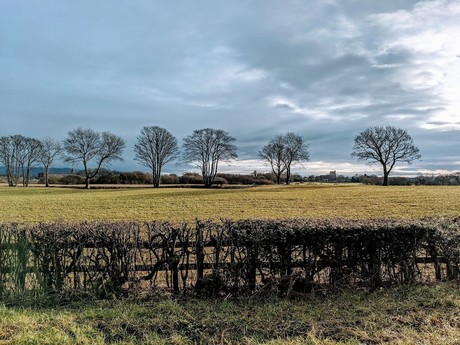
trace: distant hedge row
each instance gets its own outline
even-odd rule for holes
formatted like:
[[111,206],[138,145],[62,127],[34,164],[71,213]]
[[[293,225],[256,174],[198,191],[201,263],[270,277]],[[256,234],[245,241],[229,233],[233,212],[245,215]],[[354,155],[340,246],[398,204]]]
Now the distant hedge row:
[[141,223],[137,222],[104,223],[88,222],[73,224],[56,222],[33,225],[0,224],[0,296],[36,292],[54,293],[83,292],[102,298],[120,294],[140,294],[167,290],[175,293],[222,294],[271,293],[289,295],[346,286],[373,289],[387,285],[457,278],[460,259],[460,245],[459,226],[456,220],[356,220],[336,219],[330,220],[288,219],[284,220],[197,221],[193,224],[160,222]]

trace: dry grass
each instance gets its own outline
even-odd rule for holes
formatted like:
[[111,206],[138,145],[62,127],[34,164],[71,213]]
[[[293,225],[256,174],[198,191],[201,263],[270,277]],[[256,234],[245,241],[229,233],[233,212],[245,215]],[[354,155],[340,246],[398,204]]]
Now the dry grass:
[[219,189],[173,188],[154,189],[150,188],[138,189],[98,189],[90,190],[63,188],[18,187],[14,188],[0,187],[0,222],[34,222],[60,220],[72,221],[91,220],[136,220],[140,221],[153,219],[177,221],[190,221],[196,218],[207,219],[281,218],[298,217],[323,218],[337,217],[354,218],[413,218],[429,216],[456,217],[460,212],[460,187],[434,186],[389,187],[357,185],[304,184],[287,186],[267,186],[242,189]]
[[[19,307],[0,305],[0,344],[257,344],[460,344],[460,302],[458,285],[443,283],[431,286],[414,286],[382,290],[371,293],[348,291],[328,296],[309,295],[297,300],[271,300],[237,299],[218,300],[174,299],[165,296],[143,301],[119,300],[115,301],[77,302],[64,306],[57,304],[50,307],[28,308],[19,300]],[[429,216],[457,217],[460,212],[460,187],[388,187],[353,185],[331,185],[305,184],[303,185],[259,187],[239,190],[213,189],[159,189],[87,190],[64,188],[16,188],[0,187],[0,222],[31,222],[61,220],[71,221],[94,220],[145,220],[160,219],[177,221],[214,218],[275,218],[298,217],[328,218],[333,217],[360,218],[413,218]]]

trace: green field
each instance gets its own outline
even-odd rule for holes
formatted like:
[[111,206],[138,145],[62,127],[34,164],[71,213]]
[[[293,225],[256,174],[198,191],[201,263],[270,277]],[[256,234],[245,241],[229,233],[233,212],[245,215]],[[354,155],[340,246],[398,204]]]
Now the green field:
[[295,217],[316,218],[344,217],[349,218],[382,218],[455,217],[460,215],[460,187],[424,186],[396,187],[367,186],[354,184],[335,185],[329,184],[302,184],[286,186],[267,186],[238,189],[163,188],[159,189],[147,188],[104,189],[45,188],[41,187],[17,188],[0,187],[0,222],[36,222],[60,220],[70,221],[95,220],[106,220],[110,221],[129,220],[145,221],[151,220],[191,221],[197,218],[204,219],[285,218]]
[[382,290],[371,293],[360,291],[345,291],[327,296],[311,295],[294,300],[269,298],[219,299],[209,299],[156,297],[146,300],[82,301],[63,306],[34,308],[30,307],[8,307],[0,305],[0,344],[102,344],[256,344],[287,345],[350,344],[458,344],[460,340],[460,300],[458,292],[459,286],[453,283],[442,283],[434,286],[413,286]]

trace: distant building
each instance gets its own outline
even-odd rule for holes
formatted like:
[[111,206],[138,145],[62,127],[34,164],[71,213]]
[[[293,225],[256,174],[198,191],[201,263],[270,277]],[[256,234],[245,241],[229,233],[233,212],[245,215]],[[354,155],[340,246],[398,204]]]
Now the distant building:
[[316,180],[320,182],[333,182],[337,180],[337,175],[336,171],[330,171],[330,173],[326,175],[323,175],[317,176]]

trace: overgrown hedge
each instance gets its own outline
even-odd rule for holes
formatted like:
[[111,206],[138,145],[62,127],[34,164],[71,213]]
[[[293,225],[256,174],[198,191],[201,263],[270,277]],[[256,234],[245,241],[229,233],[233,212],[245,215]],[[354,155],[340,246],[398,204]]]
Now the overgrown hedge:
[[288,295],[345,286],[373,289],[388,285],[457,278],[460,258],[460,237],[456,220],[356,220],[336,219],[330,220],[289,219],[285,220],[197,221],[193,224],[175,224],[157,221],[148,223],[128,222],[110,223],[88,222],[74,224],[58,222],[32,225],[0,224],[0,296],[25,293],[89,293],[101,298],[121,294],[139,294],[165,290],[177,293],[232,294],[274,293]]

